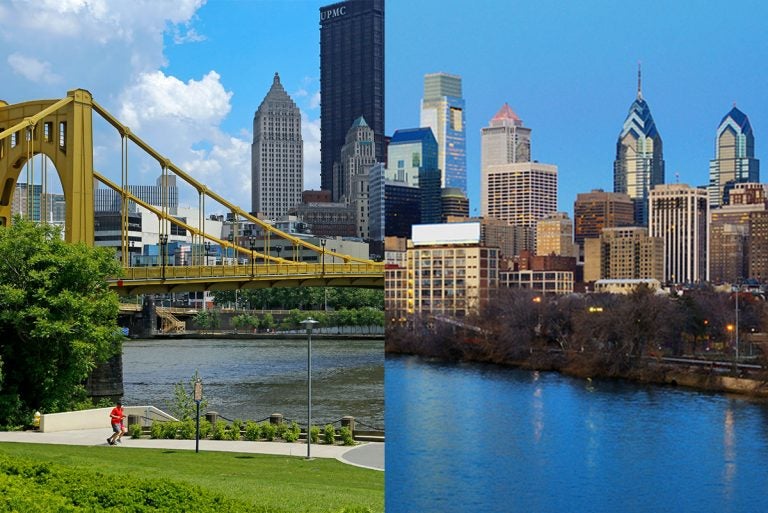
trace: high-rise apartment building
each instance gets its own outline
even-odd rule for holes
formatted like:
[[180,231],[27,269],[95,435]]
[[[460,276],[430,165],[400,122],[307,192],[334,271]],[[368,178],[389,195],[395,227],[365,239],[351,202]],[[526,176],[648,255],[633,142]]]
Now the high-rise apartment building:
[[287,214],[290,209],[300,204],[302,200],[303,182],[303,142],[301,130],[301,112],[280,83],[279,74],[275,73],[272,86],[255,113],[253,124],[252,163],[252,212],[263,214],[266,218],[274,220]]
[[444,73],[425,74],[424,83],[424,94],[421,105],[421,127],[430,127],[438,143],[438,167],[442,172],[442,188],[460,188],[466,195],[467,189],[466,166],[466,145],[464,112],[465,104],[462,94],[462,84],[461,77]]
[[752,128],[747,116],[734,106],[721,121],[717,131],[715,150],[715,158],[710,161],[709,202],[711,209],[729,204],[729,193],[735,184],[747,182],[759,183],[759,161],[755,158],[754,149],[754,137]]
[[710,237],[709,267],[710,279],[713,283],[735,283],[748,278],[755,278],[763,280],[768,276],[768,232],[766,228],[768,224],[768,185],[755,183],[736,183],[730,193],[730,203],[715,209],[710,209],[709,233]]
[[374,153],[376,162],[384,162],[384,87],[384,0],[351,0],[320,7],[321,162],[321,187],[325,190],[334,190],[333,177],[334,164],[340,157],[340,151],[345,142],[347,132],[354,120],[362,116],[373,130],[375,148]]
[[574,242],[579,246],[580,256],[583,257],[585,240],[589,238],[599,238],[603,228],[631,226],[634,224],[634,207],[631,199],[627,194],[610,192],[606,192],[601,189],[595,189],[588,193],[579,193],[574,204]]
[[664,281],[673,284],[693,283],[708,280],[708,255],[709,243],[707,190],[691,187],[684,184],[660,184],[651,190],[649,200],[649,233],[651,237],[661,237],[664,241]]
[[[437,143],[430,128],[398,129],[392,136],[388,146],[388,166],[386,172],[386,178],[391,182],[396,182],[419,188],[421,196],[421,224],[441,223],[441,172],[437,165]],[[392,235],[388,230],[386,235]]]
[[654,186],[664,183],[665,166],[664,162],[662,141],[651,114],[650,109],[642,94],[640,69],[638,71],[638,84],[636,98],[630,108],[617,142],[616,158],[614,162],[614,191],[630,195],[634,208],[634,225],[648,226],[648,202],[649,192]]
[[603,279],[617,280],[640,279],[654,279],[662,282],[664,274],[664,241],[659,237],[652,237],[648,235],[648,229],[643,227],[604,228],[599,238],[585,239],[584,282],[592,282]]
[[441,192],[441,202],[442,222],[446,222],[449,217],[469,217],[469,201],[465,193],[460,188],[443,188]]
[[573,222],[565,212],[557,212],[548,215],[538,221],[536,225],[536,255],[552,255],[570,257],[578,257],[578,247],[574,244],[573,237]]

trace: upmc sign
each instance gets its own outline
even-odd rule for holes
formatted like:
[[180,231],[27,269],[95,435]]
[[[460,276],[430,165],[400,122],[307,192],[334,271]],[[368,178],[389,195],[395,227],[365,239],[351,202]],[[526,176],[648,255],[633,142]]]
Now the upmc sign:
[[320,19],[321,23],[338,17],[345,16],[347,7],[345,6],[337,6],[339,7],[328,8],[330,9],[321,10],[320,15]]

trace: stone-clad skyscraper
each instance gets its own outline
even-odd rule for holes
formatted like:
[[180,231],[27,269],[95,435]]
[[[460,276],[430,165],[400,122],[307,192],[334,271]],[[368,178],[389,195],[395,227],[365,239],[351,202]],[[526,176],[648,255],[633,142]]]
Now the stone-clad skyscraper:
[[759,182],[759,161],[755,158],[754,149],[754,137],[751,125],[747,116],[734,106],[721,121],[717,131],[715,157],[710,163],[710,178],[708,190],[710,208],[716,208],[729,203],[729,193],[736,183]]
[[634,205],[634,218],[637,225],[648,226],[648,203],[649,191],[655,186],[664,183],[664,165],[662,140],[657,130],[648,105],[642,96],[640,71],[638,68],[638,82],[637,95],[629,110],[617,143],[616,159],[614,163],[614,192],[628,194]]
[[268,219],[274,219],[287,214],[289,209],[301,203],[301,196],[303,188],[303,141],[301,131],[301,112],[281,84],[279,76],[276,72],[272,86],[254,115],[253,129],[254,137],[252,147],[252,211],[263,213]]
[[465,103],[462,94],[461,77],[444,73],[425,74],[424,83],[424,94],[421,106],[421,120],[420,127],[430,127],[438,143],[438,166],[442,173],[442,188],[460,188],[463,193],[467,194],[466,159],[466,144],[464,110]]
[[354,121],[362,116],[374,132],[376,162],[384,162],[384,0],[349,0],[320,8],[320,64],[321,108],[321,189],[334,191],[333,174],[334,163],[340,159],[340,151],[345,142],[347,132]]

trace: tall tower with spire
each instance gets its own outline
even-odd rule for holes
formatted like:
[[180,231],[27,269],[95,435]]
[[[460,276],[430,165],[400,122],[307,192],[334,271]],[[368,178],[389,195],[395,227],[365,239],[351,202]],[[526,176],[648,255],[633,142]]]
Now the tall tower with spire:
[[732,109],[722,118],[717,130],[715,152],[715,158],[710,161],[710,177],[708,189],[709,202],[710,208],[715,208],[729,204],[729,194],[736,183],[759,182],[759,161],[755,158],[754,149],[754,137],[751,125],[747,116],[734,105]]
[[665,166],[663,156],[663,144],[651,114],[650,109],[642,94],[642,80],[640,64],[638,64],[637,92],[635,101],[631,105],[618,139],[616,149],[616,158],[614,162],[614,192],[628,194],[633,203],[635,224],[646,227],[648,223],[648,200],[650,190],[655,186],[664,183]]
[[301,196],[303,188],[303,141],[301,131],[301,112],[281,84],[279,74],[275,73],[272,86],[255,113],[253,124],[252,165],[252,212],[262,213],[269,219],[276,219],[287,214],[289,209],[301,203]]

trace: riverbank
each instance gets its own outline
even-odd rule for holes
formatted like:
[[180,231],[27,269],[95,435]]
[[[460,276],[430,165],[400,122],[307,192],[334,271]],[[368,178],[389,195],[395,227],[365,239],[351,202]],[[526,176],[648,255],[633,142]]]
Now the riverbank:
[[414,341],[411,347],[402,339],[393,344],[388,338],[385,352],[389,355],[410,355],[447,361],[489,364],[535,371],[550,371],[585,379],[614,379],[666,386],[680,386],[708,392],[732,393],[758,397],[768,397],[768,372],[764,368],[749,372],[702,361],[691,364],[670,362],[658,357],[625,357],[610,359],[606,354],[592,355],[574,351],[546,350],[529,348],[514,355],[501,355],[488,351],[488,346],[480,346],[470,341],[459,341],[439,350],[425,351],[425,347],[435,349],[434,345],[424,345],[422,340]]
[[[195,332],[165,333],[157,333],[151,336],[131,338],[131,340],[174,339],[254,339],[258,340],[265,339],[276,339],[285,340],[300,339],[304,340],[308,338],[306,333],[252,333],[228,331],[215,331]],[[376,334],[352,333],[312,333],[312,339],[335,340],[384,340],[386,336],[382,333]]]

